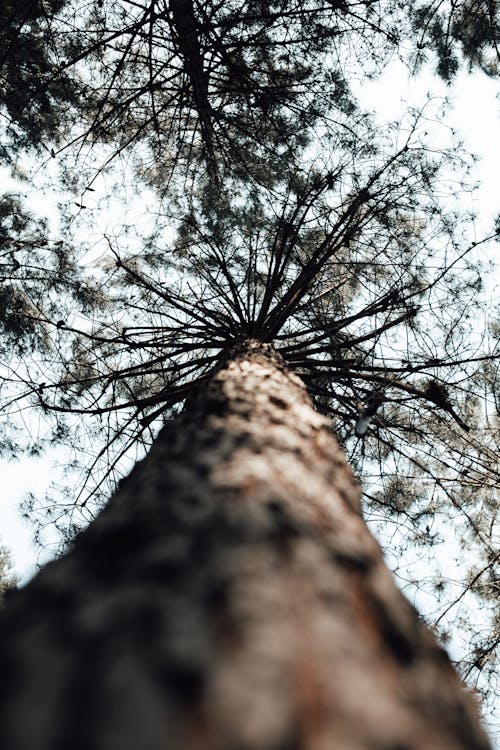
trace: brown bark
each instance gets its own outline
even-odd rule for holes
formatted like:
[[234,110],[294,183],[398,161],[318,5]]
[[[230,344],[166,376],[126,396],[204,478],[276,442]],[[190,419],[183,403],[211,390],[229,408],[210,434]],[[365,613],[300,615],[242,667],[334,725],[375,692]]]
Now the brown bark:
[[161,433],[151,451],[124,482],[100,517],[76,542],[69,554],[46,567],[25,589],[12,595],[0,625],[1,744],[2,750],[161,750],[476,750],[489,748],[472,702],[453,671],[447,657],[395,585],[360,514],[360,494],[327,420],[313,409],[304,385],[265,344],[247,343],[189,403],[184,413]]

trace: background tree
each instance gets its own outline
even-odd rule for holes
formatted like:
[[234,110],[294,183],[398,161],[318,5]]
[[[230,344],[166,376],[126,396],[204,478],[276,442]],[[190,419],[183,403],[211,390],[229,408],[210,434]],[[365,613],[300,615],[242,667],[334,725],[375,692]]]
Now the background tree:
[[460,2],[427,2],[416,4],[413,10],[414,27],[418,38],[416,56],[417,63],[423,60],[423,50],[431,48],[436,54],[438,59],[438,73],[449,81],[457,71],[463,57],[471,67],[478,66],[488,75],[497,76],[499,71],[498,65],[500,60],[500,19],[498,3],[493,0],[483,0],[476,2],[465,0]]
[[0,550],[0,603],[5,593],[14,588],[17,582],[17,578],[13,570],[12,558],[7,548],[1,545]]
[[62,123],[66,122],[65,117],[69,104],[76,100],[75,84],[62,73],[55,74],[54,60],[55,40],[52,35],[51,18],[66,5],[64,0],[30,0],[24,3],[17,0],[7,0],[2,5],[0,20],[1,36],[0,76],[2,81],[1,104],[3,120],[1,160],[12,161],[11,149],[35,146],[48,154],[57,138]]
[[[0,345],[3,359],[2,390],[7,394],[16,370],[22,370],[22,359],[35,349],[45,350],[50,346],[47,327],[41,324],[41,317],[56,317],[55,300],[63,294],[72,298],[72,304],[88,311],[93,301],[88,282],[85,289],[79,285],[77,268],[69,241],[54,236],[54,228],[45,216],[38,216],[32,206],[33,194],[26,166],[37,156],[44,161],[54,156],[63,131],[70,121],[68,116],[70,105],[76,104],[78,85],[54,66],[55,41],[51,27],[52,19],[66,4],[61,0],[33,0],[22,2],[4,2],[0,11],[0,116],[0,165],[5,188],[0,200]],[[2,436],[3,448],[13,452],[15,445],[11,432]]]

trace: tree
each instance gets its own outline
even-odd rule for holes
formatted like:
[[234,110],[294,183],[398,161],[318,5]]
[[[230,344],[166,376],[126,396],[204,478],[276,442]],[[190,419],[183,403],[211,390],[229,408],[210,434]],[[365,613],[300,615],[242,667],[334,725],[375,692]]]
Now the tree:
[[467,61],[470,67],[479,66],[487,75],[498,76],[498,64],[500,60],[500,20],[498,3],[493,0],[484,0],[477,2],[463,0],[459,2],[419,3],[413,10],[414,27],[418,34],[416,57],[418,63],[422,58],[422,51],[429,47],[437,54],[439,74],[449,81],[457,71],[462,57]]
[[12,558],[7,548],[1,545],[0,550],[0,606],[5,593],[14,588],[17,582],[17,577],[12,569]]
[[[123,4],[90,4],[80,20],[76,4],[51,19],[51,33],[64,44],[63,29],[71,29],[64,72],[79,77],[78,126],[65,132],[66,143],[76,142],[85,186],[90,187],[84,148],[92,141],[97,163],[111,174],[121,155],[133,158],[129,171],[139,190],[158,189],[150,235],[137,244],[128,227],[121,240],[106,234],[107,256],[82,271],[99,293],[100,306],[82,321],[62,298],[58,315],[42,306],[32,318],[50,332],[48,348],[23,365],[22,387],[5,395],[11,412],[36,405],[55,439],[70,439],[80,454],[95,450],[82,487],[48,506],[48,515],[70,535],[98,514],[105,478],[121,473],[132,452],[153,444],[152,453],[125,482],[109,507],[74,543],[72,550],[15,597],[4,618],[4,674],[23,673],[31,662],[33,692],[9,690],[6,748],[18,731],[26,747],[76,744],[67,734],[77,727],[88,746],[157,745],[158,722],[177,727],[189,715],[189,742],[203,741],[204,721],[231,745],[314,744],[342,736],[342,746],[400,746],[422,710],[420,745],[486,747],[468,704],[431,637],[387,581],[378,550],[360,521],[351,480],[309,451],[301,417],[333,455],[340,455],[321,413],[334,418],[335,432],[357,474],[364,477],[366,500],[421,540],[432,544],[439,514],[453,513],[482,563],[470,580],[487,597],[495,594],[497,554],[492,543],[497,423],[483,408],[484,387],[494,382],[498,353],[478,338],[474,321],[481,282],[475,242],[464,236],[469,219],[452,211],[453,168],[461,180],[467,164],[454,146],[429,149],[425,136],[426,109],[385,130],[357,107],[346,90],[353,35],[369,27],[388,42],[376,49],[385,54],[398,42],[372,13],[375,3],[326,3],[318,20],[318,4],[169,4]],[[321,649],[337,663],[351,647],[342,612],[358,623],[362,658],[374,665],[374,643],[416,707],[414,716],[374,727],[366,699],[347,694],[335,730],[331,709],[336,677],[320,669]],[[284,654],[268,684],[287,684],[282,705],[269,703],[279,726],[263,739],[253,733],[254,715],[234,729],[231,711],[217,719],[233,688],[255,699],[268,659],[252,672],[251,622],[283,630],[283,651],[267,652],[270,666]],[[243,600],[269,601],[288,574],[278,574],[268,593],[245,567],[262,556],[280,571],[288,558],[301,591],[312,587],[310,642],[322,645],[294,662],[295,632],[269,607],[245,610]],[[218,676],[233,637],[242,648],[238,685]],[[128,726],[116,717],[121,669],[138,686],[124,685],[125,719],[141,701],[142,723]],[[50,673],[53,689],[31,726],[15,728]],[[95,661],[95,672],[82,670],[76,652],[62,643],[75,637],[84,653],[110,651]],[[337,497],[329,510],[311,490],[325,471]],[[67,695],[68,724],[56,727],[46,719]],[[343,632],[345,648],[332,652],[318,629]],[[270,378],[243,397],[240,372],[259,383],[263,370]],[[167,443],[172,452],[158,493],[154,481]],[[155,633],[165,640],[165,665],[154,678],[149,669],[162,650]],[[313,413],[296,376],[300,375],[319,411]],[[331,97],[332,60],[343,66]],[[343,491],[350,521],[335,515]],[[218,396],[221,380],[238,395]],[[267,391],[278,380],[289,397]],[[162,627],[175,602],[181,614]],[[391,717],[398,698],[381,701]],[[308,495],[318,517],[304,516]],[[101,697],[110,723],[98,716]],[[197,472],[177,459],[182,450]],[[422,695],[425,679],[437,689]],[[359,547],[352,550],[351,521]],[[361,677],[354,691],[365,697]],[[436,705],[443,724],[435,729]],[[352,712],[360,716],[358,738]]]
[[[360,516],[359,491],[326,420],[314,410],[304,386],[269,345],[249,340],[228,355],[226,363],[192,399],[181,416],[161,433],[148,457],[136,467],[96,522],[76,541],[70,554],[51,564],[16,597],[1,625],[2,644],[12,644],[1,655],[3,701],[2,746],[45,749],[57,747],[130,748],[191,747],[403,747],[410,737],[414,747],[487,749],[472,706],[443,653],[389,577],[379,550]],[[18,721],[28,711],[30,721]]]
[[68,105],[76,100],[76,91],[72,83],[62,72],[56,75],[52,56],[55,50],[50,25],[51,16],[65,6],[65,0],[31,0],[24,2],[17,0],[7,0],[2,4],[0,19],[2,53],[0,57],[0,72],[2,80],[1,107],[3,120],[1,158],[11,160],[11,151],[23,147],[36,147],[49,153],[51,145],[57,141],[57,133],[65,119]]
[[350,111],[352,102],[344,72],[348,59],[339,57],[339,43],[348,38],[350,63],[362,58],[365,68],[377,66],[387,53],[385,46],[394,35],[394,11],[376,12],[372,0],[357,2],[258,2],[246,0],[225,3],[184,0],[115,3],[100,1],[88,3],[83,11],[80,2],[72,3],[62,17],[53,16],[51,35],[64,56],[56,70],[56,81],[62,72],[76,82],[83,104],[78,105],[79,125],[68,140],[77,146],[80,163],[85,144],[107,144],[101,168],[119,153],[127,153],[140,163],[152,182],[165,189],[172,177],[172,171],[198,172],[200,159],[213,179],[234,171],[245,179],[269,180],[285,169],[296,149],[303,147],[310,126],[334,107]]
[[[47,327],[40,324],[40,312],[43,306],[45,315],[55,316],[55,306],[47,302],[48,294],[72,297],[73,303],[88,311],[92,298],[88,283],[85,290],[79,284],[78,269],[72,256],[72,249],[66,240],[54,237],[48,221],[29,208],[31,198],[26,170],[27,151],[49,159],[54,156],[61,135],[67,125],[70,105],[75,105],[78,98],[78,85],[54,65],[55,41],[51,33],[51,17],[65,6],[64,0],[31,0],[27,2],[8,0],[0,8],[0,113],[2,120],[0,135],[0,167],[10,183],[0,197],[0,330],[2,337],[0,347],[6,368],[2,380],[9,383],[21,357],[36,349],[43,351],[48,345]],[[3,442],[11,451],[14,444],[7,436]]]

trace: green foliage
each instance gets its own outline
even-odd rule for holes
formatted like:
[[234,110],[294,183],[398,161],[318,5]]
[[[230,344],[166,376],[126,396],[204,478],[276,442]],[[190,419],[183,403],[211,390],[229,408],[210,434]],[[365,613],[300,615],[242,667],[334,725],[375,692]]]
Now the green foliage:
[[242,178],[268,182],[278,179],[294,154],[304,146],[313,124],[335,109],[350,116],[355,106],[346,76],[359,60],[370,73],[379,67],[395,42],[393,13],[377,13],[372,2],[319,3],[314,0],[266,3],[233,0],[224,3],[177,0],[171,4],[158,0],[148,4],[102,0],[82,4],[73,0],[50,23],[52,72],[47,79],[44,97],[55,84],[63,88],[70,81],[68,101],[78,106],[78,118],[69,141],[80,149],[88,144],[108,144],[104,162],[114,155],[130,152],[141,171],[154,185],[165,190],[176,168],[192,176],[203,162],[214,180],[235,172]]
[[70,245],[64,241],[51,239],[46,222],[29,213],[23,206],[19,197],[7,194],[0,198],[0,333],[0,351],[13,353],[17,356],[26,355],[37,349],[42,352],[50,350],[49,330],[61,314],[60,296],[88,311],[95,299],[91,283],[84,286],[79,282],[79,270],[72,259]]
[[48,143],[57,142],[57,134],[65,106],[75,100],[75,91],[61,65],[59,71],[55,62],[58,53],[51,29],[52,16],[65,6],[64,0],[6,0],[0,6],[0,99],[9,138],[15,147],[26,146],[48,147]]
[[491,0],[465,0],[455,1],[447,0],[443,2],[432,2],[416,3],[413,12],[413,26],[418,39],[417,50],[417,61],[425,48],[431,49],[437,56],[437,73],[447,81],[451,81],[458,69],[462,58],[468,63],[470,68],[477,66],[490,76],[497,76],[499,72],[500,54],[499,48],[500,40],[500,12],[498,4]]

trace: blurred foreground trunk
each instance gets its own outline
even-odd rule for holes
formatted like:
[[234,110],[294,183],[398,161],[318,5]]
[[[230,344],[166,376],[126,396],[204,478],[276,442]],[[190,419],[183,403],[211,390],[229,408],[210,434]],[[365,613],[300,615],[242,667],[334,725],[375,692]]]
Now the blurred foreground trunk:
[[148,456],[136,466],[99,517],[63,558],[48,565],[26,588],[12,594],[2,614],[0,630],[1,750],[379,750],[476,750],[489,748],[472,703],[442,650],[395,585],[360,514],[359,491],[326,419],[314,410],[304,386],[269,346],[247,341],[191,400],[182,415],[163,429]]

